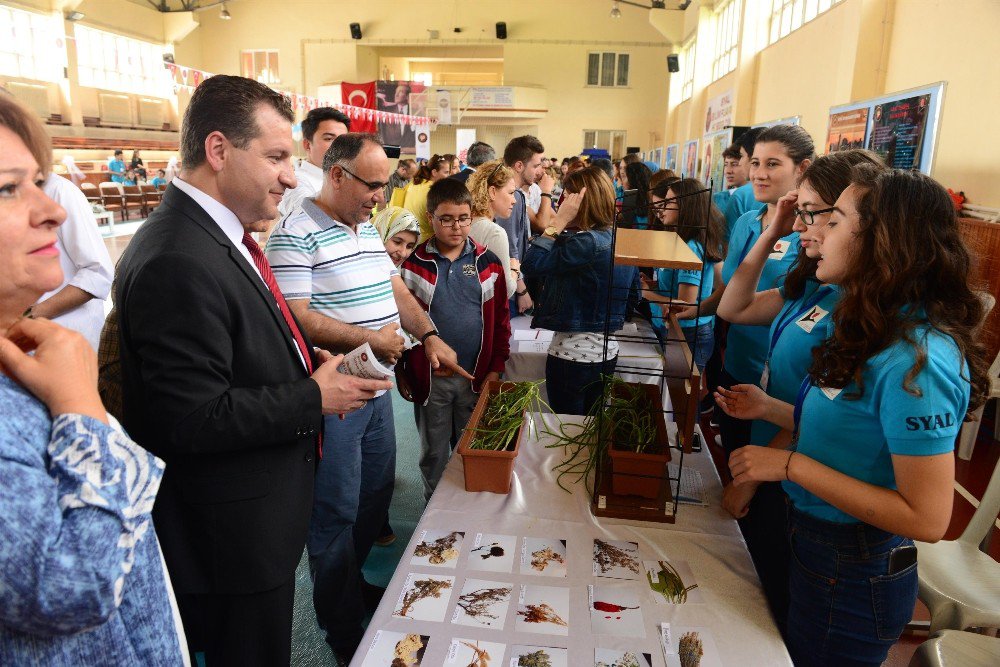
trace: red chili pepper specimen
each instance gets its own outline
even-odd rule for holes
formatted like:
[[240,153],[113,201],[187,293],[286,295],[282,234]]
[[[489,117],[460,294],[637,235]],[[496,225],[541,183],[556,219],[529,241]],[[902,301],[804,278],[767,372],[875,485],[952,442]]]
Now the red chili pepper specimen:
[[626,607],[607,602],[599,601],[594,601],[593,606],[596,610],[609,613],[618,613],[625,610],[637,609],[640,607]]

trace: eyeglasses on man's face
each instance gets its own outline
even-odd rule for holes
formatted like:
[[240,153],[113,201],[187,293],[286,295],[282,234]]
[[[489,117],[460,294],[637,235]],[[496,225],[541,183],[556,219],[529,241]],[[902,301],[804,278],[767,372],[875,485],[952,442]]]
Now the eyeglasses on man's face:
[[801,209],[796,209],[794,213],[806,226],[812,226],[816,223],[815,216],[828,214],[834,211],[836,207],[831,207],[829,208],[812,211]]
[[448,215],[442,216],[434,216],[434,219],[443,226],[448,227],[453,227],[457,226],[462,227],[467,227],[471,225],[472,217],[468,215],[464,215],[456,217]]
[[342,164],[337,164],[345,173],[356,180],[367,188],[369,192],[375,192],[379,190],[383,190],[388,186],[388,182],[371,182],[361,178]]

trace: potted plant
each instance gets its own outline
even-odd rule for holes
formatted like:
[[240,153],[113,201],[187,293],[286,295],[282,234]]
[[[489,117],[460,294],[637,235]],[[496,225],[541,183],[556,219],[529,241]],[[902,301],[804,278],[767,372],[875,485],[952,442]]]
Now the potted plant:
[[478,401],[458,445],[458,451],[463,460],[466,491],[473,492],[484,491],[504,494],[509,493],[512,477],[514,462],[518,452],[527,411],[541,403],[539,390],[540,382],[508,382],[490,381],[483,387]]
[[661,395],[657,385],[628,383],[616,378],[611,381],[608,391],[609,396],[604,418],[608,423],[603,431],[608,443],[607,449],[611,460],[612,478],[612,492],[617,495],[635,495],[647,498],[658,498],[665,475],[666,465],[670,458],[665,420],[661,404]]

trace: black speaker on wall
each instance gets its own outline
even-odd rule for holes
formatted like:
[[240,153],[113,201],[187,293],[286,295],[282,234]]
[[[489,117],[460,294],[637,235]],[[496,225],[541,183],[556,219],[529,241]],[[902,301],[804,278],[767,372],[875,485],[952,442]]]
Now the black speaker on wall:
[[356,40],[362,39],[362,32],[361,27],[359,23],[351,23],[349,27],[350,27],[351,37]]
[[497,39],[505,40],[507,37],[507,24],[504,22],[496,22],[496,35]]
[[667,56],[668,71],[671,73],[677,73],[680,71],[679,60],[679,56],[676,54],[671,54]]

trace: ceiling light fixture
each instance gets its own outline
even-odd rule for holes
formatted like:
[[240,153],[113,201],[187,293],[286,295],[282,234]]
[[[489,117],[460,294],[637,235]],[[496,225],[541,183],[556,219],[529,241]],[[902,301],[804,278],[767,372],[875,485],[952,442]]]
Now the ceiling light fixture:
[[219,18],[222,20],[231,20],[232,16],[228,10],[225,3],[223,3],[220,11]]
[[621,18],[621,12],[617,1],[613,2],[613,6],[610,14],[610,18],[617,19]]
[[611,14],[611,18],[620,18],[620,14],[619,3],[643,9],[651,10],[655,9],[671,11],[685,11],[691,4],[692,0],[680,0],[677,7],[671,8],[666,8],[666,0],[649,0],[650,4],[648,5],[630,0],[615,0]]
[[74,22],[78,21],[84,18],[85,14],[81,12],[77,11],[70,11],[66,13],[65,18],[67,21]]

